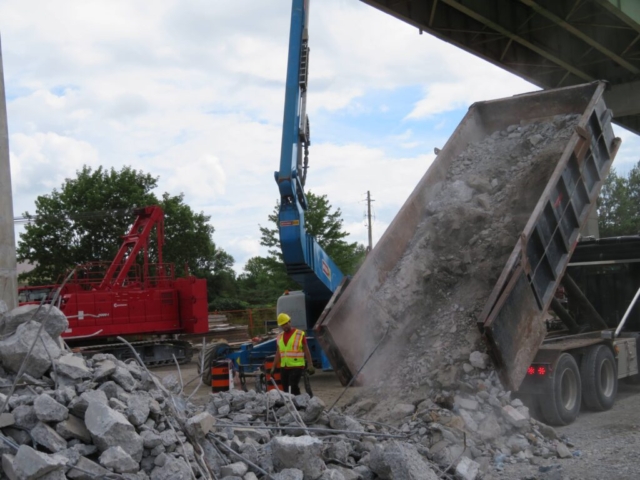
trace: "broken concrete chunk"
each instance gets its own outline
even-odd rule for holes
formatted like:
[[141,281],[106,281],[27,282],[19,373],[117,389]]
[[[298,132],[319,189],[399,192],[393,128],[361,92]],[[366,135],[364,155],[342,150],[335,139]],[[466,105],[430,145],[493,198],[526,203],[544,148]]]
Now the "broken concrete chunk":
[[462,480],[474,480],[478,477],[480,465],[467,457],[463,456],[460,461],[456,467],[455,474],[457,479]]
[[32,439],[38,444],[49,450],[50,452],[55,453],[67,448],[67,442],[56,431],[46,424],[39,422],[30,432]]
[[146,430],[139,433],[143,440],[143,444],[144,448],[148,449],[152,449],[163,444],[161,436],[154,432],[150,430]]
[[413,445],[397,442],[392,442],[384,447],[377,444],[370,454],[369,468],[382,479],[391,479],[422,480],[437,480],[439,478],[420,454]]
[[314,480],[318,479],[327,468],[321,457],[323,448],[322,441],[307,435],[306,436],[294,437],[287,436],[275,437],[271,440],[270,444],[273,456],[273,462],[276,469],[297,468],[303,471],[304,477]]
[[116,368],[116,364],[111,360],[108,359],[98,363],[94,371],[93,377],[94,381],[99,381],[104,379],[110,376],[115,372]]
[[332,428],[338,430],[345,430],[359,432],[364,432],[364,427],[357,421],[351,417],[346,415],[342,415],[335,413],[329,414],[329,423]]
[[223,477],[231,476],[242,477],[247,473],[248,467],[245,463],[241,462],[236,462],[231,464],[223,466],[220,471]]
[[41,422],[60,422],[66,420],[69,414],[69,410],[63,405],[62,405],[48,395],[42,394],[37,397],[34,403],[34,407],[36,415]]
[[303,421],[308,424],[315,422],[322,413],[326,407],[325,403],[318,397],[314,395],[308,402],[307,406],[305,410],[302,414]]
[[510,405],[505,405],[507,406],[502,407],[502,411],[503,415],[510,423],[516,427],[523,427],[529,423],[529,419],[527,418],[515,408]]
[[538,134],[534,134],[528,138],[528,140],[532,146],[537,146],[544,138],[542,135]]
[[13,466],[17,477],[23,479],[36,479],[56,470],[61,470],[66,464],[66,459],[58,455],[50,455],[37,451],[26,445],[22,445],[18,450],[13,461]]
[[7,477],[11,480],[15,480],[18,478],[15,471],[14,462],[14,455],[10,454],[3,454],[1,464],[2,462],[2,470]]
[[161,466],[154,468],[150,475],[150,480],[191,480],[192,476],[191,467],[182,459],[173,459],[169,456],[170,460],[165,463]]
[[561,442],[558,442],[556,450],[559,458],[570,458],[573,456],[571,452],[565,444]]
[[22,405],[17,407],[13,410],[12,414],[14,418],[14,422],[15,426],[24,429],[29,430],[36,426],[38,422],[38,419],[34,406]]
[[79,440],[84,443],[92,443],[92,438],[90,433],[87,429],[83,420],[70,414],[67,419],[57,424],[55,428],[57,433],[66,440],[75,439]]
[[3,321],[0,321],[0,334],[5,335],[15,332],[20,325],[33,321],[38,324],[45,322],[44,329],[51,338],[58,338],[68,327],[68,321],[65,315],[56,307],[51,305],[47,305],[42,307],[38,305],[23,305],[14,309],[3,316]]
[[468,410],[474,411],[478,410],[478,405],[479,407],[478,401],[474,399],[470,399],[455,395],[454,399],[454,403],[458,405],[461,408]]
[[147,392],[137,392],[130,396],[127,402],[126,411],[128,420],[135,426],[142,425],[148,419],[150,412],[150,397]]
[[115,382],[121,386],[124,390],[128,392],[132,392],[137,386],[137,382],[127,368],[117,365],[115,371],[111,376]]
[[73,354],[66,354],[54,361],[58,372],[74,380],[79,380],[92,377],[92,371],[86,364],[85,360],[81,357]]
[[99,402],[91,402],[86,412],[85,419],[85,423],[87,428],[91,434],[95,445],[102,451],[104,451],[113,446],[121,446],[137,462],[141,461],[143,450],[143,441],[129,421],[120,413]]
[[287,468],[289,469],[284,469],[275,475],[274,478],[276,480],[304,480],[304,474],[301,470],[293,468]]
[[501,435],[501,427],[495,415],[496,414],[491,413],[484,419],[480,425],[479,430],[480,438],[485,441],[497,438]]
[[113,446],[104,451],[100,456],[99,461],[102,466],[106,468],[114,471],[117,473],[136,473],[139,469],[139,464],[126,452],[119,446]]
[[[15,334],[1,341],[0,342],[0,360],[4,368],[14,373],[17,373],[23,361],[29,352],[31,351],[25,365],[25,372],[34,377],[38,378],[44,375],[48,371],[51,366],[51,358],[55,360],[62,354],[61,350],[55,341],[51,338],[47,332],[43,330],[40,334],[42,341],[37,341],[38,333],[41,325],[36,322],[31,321],[26,323],[19,325]],[[32,351],[30,347],[36,342]]]
[[97,478],[105,477],[111,473],[110,471],[83,456],[82,455],[76,465],[77,469],[70,469],[67,473],[67,478],[71,480],[94,480]]
[[206,435],[207,435],[216,421],[214,417],[207,412],[203,412],[199,414],[188,419],[185,424],[185,428],[187,432],[191,436],[196,439],[202,439]]
[[489,358],[487,354],[477,351],[475,351],[470,354],[469,359],[469,363],[474,367],[480,369],[487,369],[487,363]]
[[101,403],[106,406],[108,404],[108,400],[106,395],[103,391],[99,390],[91,390],[82,393],[79,397],[77,397],[69,404],[69,408],[73,414],[79,417],[83,418],[90,402],[96,402]]
[[15,419],[13,415],[13,414],[5,412],[5,413],[0,414],[0,428],[4,428],[15,424]]
[[341,471],[334,469],[327,469],[322,475],[319,479],[320,480],[346,480],[344,475]]

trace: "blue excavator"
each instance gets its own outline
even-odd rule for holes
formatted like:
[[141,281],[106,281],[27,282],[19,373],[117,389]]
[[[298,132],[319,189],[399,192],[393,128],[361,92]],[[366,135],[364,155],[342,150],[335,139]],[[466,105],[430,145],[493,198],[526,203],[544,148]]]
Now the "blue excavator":
[[[280,164],[275,176],[280,194],[279,219],[279,231],[282,253],[287,272],[301,287],[300,291],[287,292],[277,300],[277,314],[284,312],[289,313],[293,327],[306,331],[308,344],[315,367],[331,371],[331,365],[313,333],[313,328],[325,308],[345,277],[340,270],[305,227],[305,212],[308,206],[304,190],[308,165],[308,155],[310,143],[310,130],[306,107],[309,66],[308,23],[309,19],[309,0],[293,0],[292,5]],[[247,343],[235,348],[223,342],[210,345],[203,351],[205,370],[209,370],[213,362],[227,360],[239,374],[244,387],[248,376],[260,377],[259,372],[266,359],[276,354],[276,340],[272,339],[258,344]],[[209,384],[209,371],[203,371],[203,378]]]

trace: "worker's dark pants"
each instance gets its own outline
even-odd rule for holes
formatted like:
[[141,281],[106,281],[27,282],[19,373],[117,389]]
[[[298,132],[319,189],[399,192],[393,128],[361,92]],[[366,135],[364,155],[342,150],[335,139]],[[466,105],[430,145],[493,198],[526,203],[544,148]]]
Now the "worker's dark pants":
[[304,368],[281,368],[281,380],[284,391],[288,393],[291,387],[291,394],[296,395],[300,395],[299,383],[303,373],[304,373]]

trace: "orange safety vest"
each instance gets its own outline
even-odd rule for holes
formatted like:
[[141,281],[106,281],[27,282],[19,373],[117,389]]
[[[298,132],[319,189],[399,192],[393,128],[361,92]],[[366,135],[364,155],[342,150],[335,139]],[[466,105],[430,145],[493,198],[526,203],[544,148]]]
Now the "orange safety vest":
[[288,368],[303,367],[305,366],[304,345],[303,340],[306,332],[296,329],[291,336],[286,345],[284,341],[284,334],[282,333],[277,337],[277,342],[280,353],[280,368]]

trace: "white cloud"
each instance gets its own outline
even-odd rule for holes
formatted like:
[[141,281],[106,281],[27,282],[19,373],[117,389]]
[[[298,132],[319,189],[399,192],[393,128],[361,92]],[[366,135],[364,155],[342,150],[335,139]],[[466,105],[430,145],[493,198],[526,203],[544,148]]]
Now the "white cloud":
[[27,208],[33,213],[32,203],[36,195],[48,193],[54,188],[59,188],[65,179],[74,177],[76,171],[86,164],[95,167],[99,165],[99,156],[95,148],[87,142],[63,136],[53,133],[43,133],[39,132],[31,135],[20,133],[13,134],[10,138],[11,151],[12,189],[14,197],[14,210],[21,213]]
[[[32,211],[35,196],[50,192],[83,165],[121,168],[125,164],[160,177],[159,191],[176,195],[183,192],[191,208],[211,216],[216,244],[236,257],[238,272],[246,259],[265,252],[260,246],[258,224],[265,225],[279,195],[272,173],[279,167],[289,23],[290,1],[264,2],[241,0],[230,2],[159,0],[152,2],[121,0],[58,0],[25,0],[0,3],[0,24],[8,105],[15,212]],[[310,117],[322,112],[326,130],[318,135],[312,122],[312,136],[329,140],[313,143],[307,189],[327,195],[334,206],[341,208],[352,241],[366,242],[364,193],[369,190],[375,200],[374,239],[378,239],[433,160],[433,147],[442,148],[455,123],[443,114],[454,111],[461,116],[471,103],[536,89],[530,84],[431,36],[418,34],[418,30],[356,0],[311,1],[310,36],[311,50],[308,107]],[[385,135],[369,134],[366,129],[388,122],[398,105],[390,104],[393,93],[413,91],[397,126]],[[625,138],[615,168],[635,164],[638,138],[622,131]],[[338,141],[326,133],[335,130],[353,133],[359,140]],[[353,119],[347,127],[337,122],[340,116]],[[435,124],[434,131],[427,131],[426,124]]]

